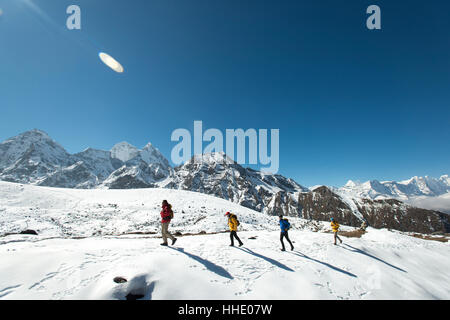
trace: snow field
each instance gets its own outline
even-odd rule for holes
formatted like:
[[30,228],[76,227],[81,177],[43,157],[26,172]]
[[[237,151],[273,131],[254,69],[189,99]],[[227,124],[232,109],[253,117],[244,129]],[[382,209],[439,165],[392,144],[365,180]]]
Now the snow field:
[[[280,252],[278,218],[265,215],[224,200],[193,192],[164,189],[117,190],[79,190],[47,188],[0,182],[0,261],[0,299],[124,299],[131,294],[147,299],[362,299],[450,299],[450,248],[448,243],[418,239],[399,232],[369,228],[361,238],[348,238],[341,236],[345,244],[333,246],[333,234],[322,232],[329,229],[329,223],[288,218],[293,226],[289,233],[295,247],[294,251]],[[192,233],[209,232],[218,234],[180,236],[175,247],[161,247],[159,207],[164,198],[174,205],[175,217],[170,228],[171,232]],[[226,210],[237,214],[241,223],[238,234],[245,244],[242,248],[229,246],[229,234],[224,232],[227,228]],[[38,236],[4,234],[23,231],[25,229],[38,230]],[[126,277],[127,283],[116,283],[112,280],[118,276]],[[133,236],[133,232],[155,233]],[[354,230],[343,225],[342,230]]]

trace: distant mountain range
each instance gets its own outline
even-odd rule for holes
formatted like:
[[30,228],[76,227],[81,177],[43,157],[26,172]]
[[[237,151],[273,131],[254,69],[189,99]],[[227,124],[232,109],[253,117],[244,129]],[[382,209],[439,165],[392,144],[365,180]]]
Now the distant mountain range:
[[416,176],[408,180],[398,182],[394,181],[387,181],[381,182],[373,180],[362,183],[349,180],[346,185],[339,189],[339,191],[353,195],[357,197],[375,199],[373,200],[393,198],[406,200],[412,197],[425,196],[439,196],[450,192],[450,179],[448,175],[443,175],[438,179],[426,176],[424,177],[418,177]]
[[290,179],[277,174],[269,174],[243,167],[222,153],[215,153],[195,157],[179,167],[173,168],[159,150],[149,143],[141,150],[125,142],[118,143],[110,151],[98,150],[89,148],[77,154],[70,154],[44,132],[39,130],[31,130],[0,143],[0,180],[42,186],[89,189],[94,188],[116,189],[165,188],[187,190],[213,195],[270,215],[300,216],[306,218],[318,220],[328,220],[332,215],[344,224],[359,226],[364,219],[375,228],[385,227],[405,231],[428,232],[450,231],[447,215],[437,211],[416,208],[403,202],[420,196],[429,198],[449,194],[450,188],[448,176],[443,176],[439,179],[415,177],[407,181],[397,182],[385,182],[371,181],[363,183],[349,182],[342,188],[322,186],[309,189]]
[[341,196],[353,198],[363,198],[375,200],[392,199],[396,199],[417,207],[425,208],[444,212],[450,214],[450,179],[448,175],[443,175],[438,179],[429,176],[421,177],[414,176],[410,179],[398,182],[394,181],[381,181],[373,180],[362,183],[349,180],[346,185],[340,188],[332,188],[332,190]]

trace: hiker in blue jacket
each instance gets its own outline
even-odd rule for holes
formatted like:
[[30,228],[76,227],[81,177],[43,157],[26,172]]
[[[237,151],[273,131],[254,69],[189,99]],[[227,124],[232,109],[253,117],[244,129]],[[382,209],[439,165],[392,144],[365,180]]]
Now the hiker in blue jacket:
[[285,251],[285,247],[283,239],[284,237],[288,241],[291,247],[291,251],[295,248],[289,238],[288,233],[289,227],[290,229],[290,224],[288,220],[287,219],[283,219],[283,217],[281,214],[279,217],[279,222],[281,230],[280,240],[282,245],[282,247],[281,251]]

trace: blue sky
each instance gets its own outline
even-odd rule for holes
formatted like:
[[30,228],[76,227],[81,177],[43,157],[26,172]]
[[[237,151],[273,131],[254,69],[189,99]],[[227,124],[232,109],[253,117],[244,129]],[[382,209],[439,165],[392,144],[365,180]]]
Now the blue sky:
[[[305,186],[320,184],[340,186],[348,180],[400,180],[416,175],[438,176],[449,173],[450,153],[450,22],[448,18],[449,1],[377,1],[349,0],[345,1],[167,0],[32,0],[50,20],[44,19],[25,5],[26,0],[0,0],[0,102],[0,141],[35,127],[45,131],[72,153],[91,147],[109,150],[116,142],[127,141],[141,148],[150,140],[168,159],[175,143],[170,141],[171,132],[178,128],[193,129],[193,120],[202,120],[205,128],[280,129],[280,174],[293,178]],[[382,12],[382,30],[370,31],[366,28],[366,8],[372,4],[380,5]],[[82,12],[82,30],[66,30],[66,8],[72,4],[80,5]],[[126,73],[116,74],[101,63],[97,56],[100,51],[107,52],[123,64]]]

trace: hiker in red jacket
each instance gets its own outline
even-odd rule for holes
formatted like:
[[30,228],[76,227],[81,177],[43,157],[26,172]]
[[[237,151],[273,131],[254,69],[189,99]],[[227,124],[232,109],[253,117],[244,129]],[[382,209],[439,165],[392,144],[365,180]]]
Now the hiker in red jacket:
[[160,244],[163,246],[168,246],[167,239],[169,237],[172,241],[172,245],[174,245],[177,239],[170,234],[168,230],[169,224],[173,216],[172,206],[166,201],[168,200],[163,200],[162,205],[161,217],[162,233],[163,243]]

